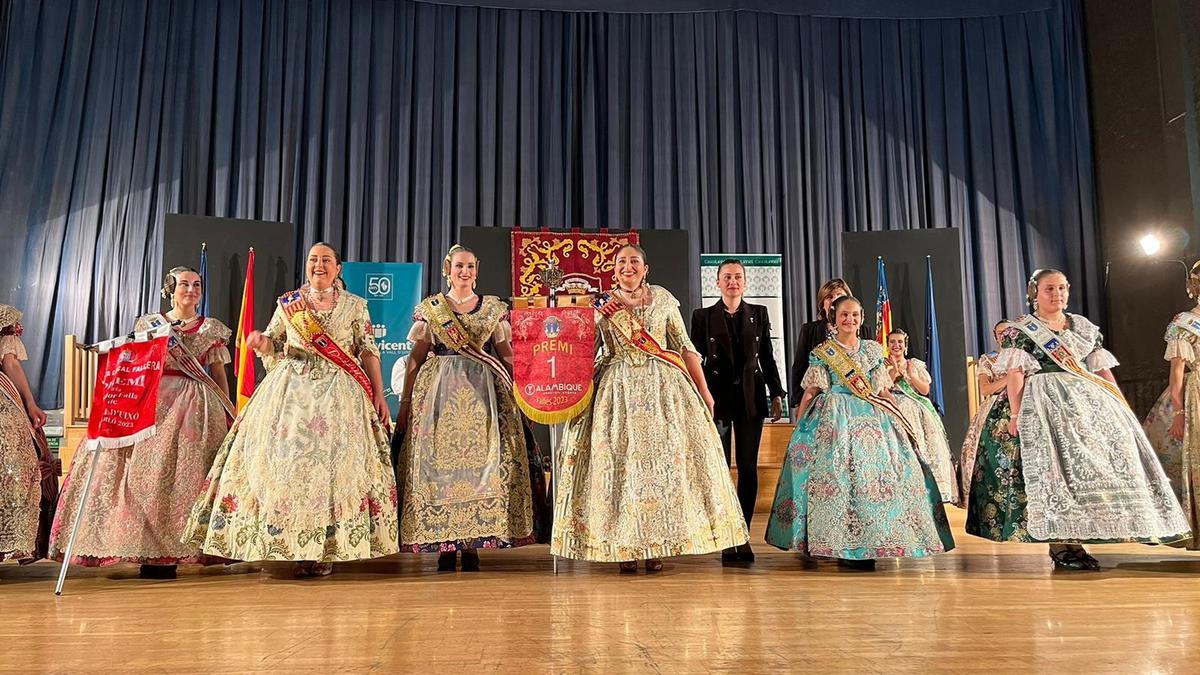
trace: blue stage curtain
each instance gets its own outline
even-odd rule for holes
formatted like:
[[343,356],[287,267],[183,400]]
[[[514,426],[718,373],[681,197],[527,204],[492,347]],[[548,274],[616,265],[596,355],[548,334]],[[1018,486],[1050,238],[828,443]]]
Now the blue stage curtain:
[[791,304],[789,335],[811,314],[814,288],[840,270],[840,232],[954,226],[962,230],[968,344],[984,349],[992,321],[1023,311],[1024,280],[1035,266],[1060,266],[1072,277],[1073,306],[1096,318],[1102,310],[1081,15],[1078,0],[971,3],[924,1],[801,2],[797,12],[771,14],[772,0],[733,2],[728,11],[686,11],[688,2],[642,2],[647,12],[544,11],[385,1],[186,0],[15,0],[0,10],[0,242],[8,263],[0,267],[0,298],[26,311],[29,374],[45,406],[60,400],[61,335],[101,338],[127,330],[138,313],[157,306],[163,214],[174,212],[295,222],[301,243],[323,238],[341,246],[348,260],[422,260],[434,282],[438,262],[461,226],[689,228],[697,250],[784,253]]

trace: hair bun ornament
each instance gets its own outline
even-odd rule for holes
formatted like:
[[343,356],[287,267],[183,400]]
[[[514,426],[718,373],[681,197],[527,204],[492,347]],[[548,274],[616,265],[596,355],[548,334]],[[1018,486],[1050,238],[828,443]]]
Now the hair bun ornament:
[[1200,276],[1200,260],[1198,260],[1192,264],[1189,271],[1189,276]]

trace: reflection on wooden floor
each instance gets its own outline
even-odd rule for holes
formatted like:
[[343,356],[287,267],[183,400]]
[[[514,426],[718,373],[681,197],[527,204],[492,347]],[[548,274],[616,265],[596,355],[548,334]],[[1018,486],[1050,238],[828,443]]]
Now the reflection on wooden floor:
[[994,545],[962,534],[962,511],[951,510],[960,549],[932,560],[881,563],[877,572],[846,571],[829,562],[807,567],[793,555],[760,544],[766,514],[756,516],[757,564],[744,568],[722,567],[717,555],[669,560],[659,575],[618,576],[614,565],[563,563],[554,577],[546,546],[482,554],[482,573],[436,573],[434,556],[402,556],[339,566],[329,579],[294,580],[288,564],[241,564],[226,568],[183,568],[177,581],[140,580],[133,565],[91,571],[74,567],[62,598],[52,596],[56,565],[0,566],[0,670],[79,672],[137,670],[185,672],[416,671],[625,672],[762,672],[1031,671],[1076,674],[1099,672],[1195,672],[1200,653],[1200,554],[1134,545],[1091,547],[1106,569],[1100,573],[1055,573],[1041,545]]

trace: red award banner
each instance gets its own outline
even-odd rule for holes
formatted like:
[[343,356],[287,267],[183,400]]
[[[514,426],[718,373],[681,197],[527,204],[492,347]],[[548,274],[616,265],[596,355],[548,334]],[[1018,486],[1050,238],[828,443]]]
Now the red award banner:
[[[546,296],[560,288],[569,293],[594,294],[611,290],[614,284],[613,276],[616,254],[625,244],[639,244],[638,232],[634,231],[619,234],[599,233],[532,231],[513,230],[512,234],[513,272],[513,296]],[[548,287],[546,279],[555,279],[555,288]]]
[[517,404],[530,420],[544,424],[553,424],[568,421],[582,412],[590,403],[593,392],[593,365],[595,350],[595,327],[593,309],[589,307],[554,307],[531,309],[515,309],[510,313],[513,332],[511,344],[514,354],[514,393]]
[[126,446],[154,435],[158,394],[168,347],[170,326],[163,326],[155,330],[137,334],[130,338],[119,338],[101,343],[95,347],[100,354],[97,369],[98,374],[88,423],[87,444],[88,449]]

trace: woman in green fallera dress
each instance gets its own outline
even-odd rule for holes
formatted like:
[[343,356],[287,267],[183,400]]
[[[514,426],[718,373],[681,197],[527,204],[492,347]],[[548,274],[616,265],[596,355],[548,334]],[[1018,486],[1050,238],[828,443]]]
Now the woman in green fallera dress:
[[[980,405],[971,420],[961,449],[958,479],[960,483],[959,497],[956,505],[964,509],[968,508],[970,489],[983,432],[992,411],[997,406],[1002,405],[1007,406],[1006,382],[1008,376],[1004,373],[995,373],[995,366],[999,353],[991,352],[981,355],[977,360],[977,384],[980,400]],[[1001,320],[992,328],[996,346],[1000,344],[1002,328],[1006,322]],[[1008,424],[1008,412],[1003,415],[1004,425]]]
[[981,434],[970,490],[967,532],[996,541],[1047,542],[1056,567],[1098,571],[1100,563],[1083,549],[1081,543],[1169,543],[1189,536],[1189,527],[1149,441],[1115,383],[1110,369],[1119,364],[1104,347],[1099,328],[1080,315],[1065,313],[1070,288],[1065,275],[1056,270],[1038,270],[1030,280],[1027,291],[1033,312],[1004,324],[995,372],[1006,374],[1006,402],[993,405]]

